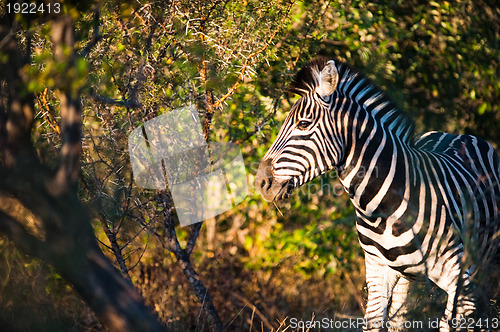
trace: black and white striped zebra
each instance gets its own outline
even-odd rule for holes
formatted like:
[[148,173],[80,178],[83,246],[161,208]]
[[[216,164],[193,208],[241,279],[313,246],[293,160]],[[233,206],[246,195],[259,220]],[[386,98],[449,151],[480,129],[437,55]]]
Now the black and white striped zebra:
[[291,85],[291,90],[302,96],[293,106],[271,147],[262,160],[256,176],[256,186],[266,200],[278,200],[289,196],[293,189],[334,168],[338,173],[340,181],[356,209],[359,240],[365,254],[368,299],[366,313],[366,330],[378,330],[381,323],[391,319],[394,327],[404,313],[404,304],[410,281],[416,277],[426,276],[449,295],[440,330],[449,330],[447,319],[468,316],[475,308],[474,298],[469,291],[458,291],[469,286],[469,276],[480,260],[483,264],[498,247],[500,195],[499,177],[500,173],[499,158],[491,145],[478,137],[434,132],[414,136],[414,122],[391,102],[387,96],[368,79],[345,63],[320,58],[312,61],[298,73]]

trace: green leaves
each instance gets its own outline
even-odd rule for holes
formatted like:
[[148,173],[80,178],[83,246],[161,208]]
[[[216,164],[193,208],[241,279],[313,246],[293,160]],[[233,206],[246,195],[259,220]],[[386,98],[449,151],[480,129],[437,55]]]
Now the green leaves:
[[32,63],[24,67],[24,74],[25,78],[28,83],[27,85],[30,92],[39,93],[46,88],[68,92],[75,97],[88,83],[88,62],[83,58],[77,56],[74,60],[70,60],[72,50],[66,48],[64,51],[65,58],[61,61],[55,59],[51,49],[45,49],[41,50],[33,56]]
[[313,222],[294,230],[287,230],[291,225],[277,224],[267,240],[260,242],[248,244],[252,246],[262,246],[254,257],[247,262],[247,266],[257,269],[272,269],[283,264],[293,264],[293,268],[305,276],[330,274],[350,270],[350,261],[362,255],[361,250],[357,245],[357,235],[353,223],[349,225],[338,224],[334,222],[326,222],[319,224]]

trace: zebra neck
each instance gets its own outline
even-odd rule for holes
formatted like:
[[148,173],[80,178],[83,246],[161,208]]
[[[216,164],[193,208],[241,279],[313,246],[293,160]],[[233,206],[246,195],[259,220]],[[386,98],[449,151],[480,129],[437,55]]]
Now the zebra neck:
[[404,151],[408,151],[408,147],[412,146],[414,131],[414,122],[408,115],[397,107],[384,92],[370,80],[347,65],[342,63],[338,68],[340,78],[336,93],[332,99],[334,113],[345,121],[336,121],[337,132],[343,132],[343,159],[338,165],[340,181],[349,195],[358,211],[366,216],[376,215],[390,210],[407,195],[404,182],[408,177],[408,164],[405,160],[407,156]]
[[407,142],[396,135],[393,129],[369,117],[366,122],[362,116],[352,122],[350,136],[345,164],[340,168],[339,179],[352,201],[358,212],[368,217],[384,215],[386,212],[394,209],[394,204],[401,204],[409,194],[406,184],[409,174],[406,152],[408,148]]
[[339,73],[339,82],[336,93],[334,104],[339,105],[339,101],[350,107],[349,114],[354,125],[364,125],[365,127],[361,128],[361,133],[365,132],[366,126],[374,123],[390,132],[401,141],[410,142],[414,136],[414,121],[389,98],[385,92],[376,85],[368,78],[345,63],[340,63],[337,68]]

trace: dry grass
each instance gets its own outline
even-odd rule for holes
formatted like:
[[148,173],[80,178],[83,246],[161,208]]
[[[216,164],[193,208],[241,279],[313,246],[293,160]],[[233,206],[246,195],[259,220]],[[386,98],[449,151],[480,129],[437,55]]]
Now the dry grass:
[[[225,331],[286,332],[318,331],[319,329],[293,328],[291,318],[304,321],[327,319],[341,320],[363,317],[360,301],[365,297],[363,260],[361,256],[354,262],[348,279],[342,271],[325,277],[304,275],[293,268],[300,261],[300,257],[290,259],[270,270],[253,270],[246,267],[244,253],[240,250],[231,254],[222,246],[213,252],[198,252],[194,259],[195,266],[211,295],[225,326]],[[0,295],[0,326],[2,331],[104,331],[103,327],[70,287],[53,272],[38,261],[23,255],[3,240],[0,244]],[[132,271],[132,278],[149,304],[172,331],[192,331],[199,332],[210,331],[206,318],[180,268],[169,254],[159,249],[153,249],[138,267]],[[445,294],[435,287],[424,282],[415,284],[410,299],[410,309],[407,320],[425,320],[439,318],[444,307]],[[498,286],[483,290],[483,284],[499,285],[500,279],[500,269],[497,265],[488,273],[477,287],[481,298],[487,300],[482,312],[489,317],[498,317],[500,293]],[[350,329],[321,329],[321,331],[347,331]]]
[[[220,250],[211,258],[205,257],[197,267],[201,278],[209,291],[222,319],[225,323],[225,331],[292,331],[286,324],[286,318],[294,317],[307,320],[314,315],[323,317],[356,316],[363,315],[357,300],[363,287],[364,270],[356,272],[351,278],[355,281],[354,287],[339,274],[326,277],[305,276],[293,269],[293,262],[279,266],[270,271],[256,271],[246,268],[237,255],[230,255],[226,250]],[[146,266],[141,266],[138,281],[148,303],[154,306],[161,318],[175,331],[207,331],[208,327],[203,314],[180,270],[170,259],[166,258],[162,261]],[[362,268],[362,259],[358,263]]]

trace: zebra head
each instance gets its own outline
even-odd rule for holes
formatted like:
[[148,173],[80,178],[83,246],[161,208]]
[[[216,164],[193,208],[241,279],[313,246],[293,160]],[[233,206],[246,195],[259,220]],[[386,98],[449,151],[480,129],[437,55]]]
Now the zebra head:
[[300,95],[300,99],[293,105],[279,132],[277,138],[263,158],[258,169],[255,183],[262,196],[269,201],[277,200],[289,197],[293,189],[326,172],[338,164],[341,158],[341,143],[334,127],[332,128],[333,116],[330,110],[336,87],[339,80],[339,74],[335,61],[319,58],[312,61],[297,74],[291,85],[291,91]]

